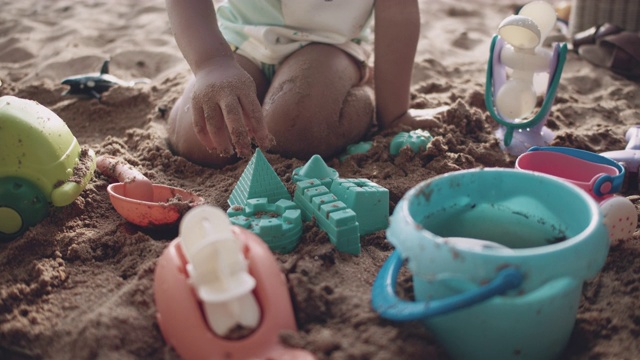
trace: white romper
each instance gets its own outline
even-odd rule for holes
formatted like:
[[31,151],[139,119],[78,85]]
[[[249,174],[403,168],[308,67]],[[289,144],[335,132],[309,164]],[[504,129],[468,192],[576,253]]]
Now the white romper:
[[250,59],[264,70],[265,65],[278,65],[289,55],[307,44],[315,42],[335,45],[365,64],[371,52],[362,45],[368,42],[369,29],[368,25],[373,14],[374,0],[226,0],[219,4],[216,9],[219,27],[227,42],[235,48],[236,52]]

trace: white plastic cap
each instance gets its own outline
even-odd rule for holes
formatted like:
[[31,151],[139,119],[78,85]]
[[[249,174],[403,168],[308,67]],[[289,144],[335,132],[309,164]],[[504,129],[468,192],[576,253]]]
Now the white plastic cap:
[[509,44],[516,48],[523,49],[533,49],[541,43],[542,39],[541,31],[536,23],[528,17],[517,15],[511,15],[503,20],[498,27],[498,34],[502,38]]
[[261,318],[260,308],[252,292],[257,282],[248,272],[248,264],[243,252],[241,243],[233,234],[231,230],[231,224],[226,214],[222,209],[208,205],[204,205],[193,208],[185,214],[180,224],[179,231],[181,245],[188,262],[186,267],[189,274],[189,279],[203,305],[209,326],[218,335],[225,336],[235,327],[239,325],[248,328],[256,328]]
[[528,3],[521,8],[518,14],[529,18],[536,23],[540,31],[541,41],[546,38],[553,28],[557,20],[557,16],[555,8],[549,3],[545,1],[533,1]]

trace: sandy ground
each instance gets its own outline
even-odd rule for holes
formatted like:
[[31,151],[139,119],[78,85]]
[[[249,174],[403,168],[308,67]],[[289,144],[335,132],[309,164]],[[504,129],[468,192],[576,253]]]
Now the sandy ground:
[[[154,182],[188,189],[203,197],[209,203],[226,209],[228,198],[249,159],[219,170],[200,167],[170,153],[165,141],[166,114],[182,91],[190,71],[173,40],[162,0],[121,0],[45,1],[3,1],[0,18],[0,93],[36,100],[56,112],[67,124],[82,145],[91,148],[99,155],[109,154],[124,158]],[[112,208],[105,190],[110,180],[97,173],[77,201],[65,207],[52,209],[50,216],[14,241],[0,245],[0,359],[173,359],[179,356],[165,342],[156,322],[153,289],[155,261],[177,233],[176,227],[155,232],[126,223]],[[406,191],[425,179],[448,172],[479,167],[513,167],[515,158],[502,152],[493,133],[497,125],[484,106],[484,81],[490,39],[500,21],[512,12],[517,4],[506,1],[423,0],[421,39],[415,64],[412,106],[418,109],[449,105],[451,109],[437,117],[443,126],[430,129],[435,138],[426,152],[415,154],[405,150],[395,158],[387,151],[394,132],[375,135],[372,149],[366,154],[352,156],[346,160],[325,159],[344,178],[367,178],[390,190],[390,211]],[[323,232],[309,222],[304,227],[301,243],[293,253],[276,256],[289,283],[299,331],[281,334],[284,343],[313,352],[320,359],[446,359],[446,354],[427,330],[417,323],[396,324],[380,319],[370,306],[370,288],[378,270],[392,250],[382,230],[362,238],[362,253],[359,257],[337,252]],[[563,359],[636,359],[640,357],[640,232],[612,244],[607,262],[599,276],[585,284],[576,324]],[[640,119],[640,87],[636,83],[594,67],[570,52],[548,126],[557,133],[553,144],[598,152],[625,148],[624,132]],[[104,59],[111,58],[111,73],[123,79],[147,77],[152,83],[110,89],[100,101],[60,96],[66,88],[59,82],[67,76],[98,71]],[[291,192],[294,188],[290,174],[305,161],[266,154],[268,160]],[[411,296],[411,277],[403,270],[399,286],[404,295]],[[636,204],[640,199],[634,187],[626,194]]]

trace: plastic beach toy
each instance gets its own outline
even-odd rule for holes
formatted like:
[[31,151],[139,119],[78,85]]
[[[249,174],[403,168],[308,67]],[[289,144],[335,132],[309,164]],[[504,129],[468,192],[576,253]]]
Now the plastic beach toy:
[[256,149],[254,156],[250,160],[233,190],[228,200],[230,206],[227,213],[232,223],[252,231],[260,238],[267,243],[270,249],[275,252],[286,253],[293,251],[299,242],[302,232],[302,220],[300,208],[293,202],[289,192],[263,154],[260,149]]
[[[206,205],[191,209],[184,217],[180,226],[180,236],[168,246],[158,260],[155,271],[154,292],[158,323],[166,341],[173,346],[183,359],[237,360],[248,359],[284,359],[299,360],[314,359],[313,355],[304,350],[285,348],[279,341],[279,332],[283,330],[297,331],[297,329],[286,280],[268,246],[258,237],[248,230],[231,224],[222,210]],[[254,330],[248,336],[233,340],[223,337],[234,324]]]
[[418,129],[419,130],[413,130],[409,132],[400,132],[394,136],[390,143],[390,148],[389,150],[391,155],[398,155],[401,149],[407,147],[414,153],[425,151],[429,143],[433,140],[433,136],[427,131]]
[[537,171],[558,177],[579,187],[592,196],[599,204],[604,216],[604,221],[609,231],[611,241],[631,237],[637,226],[637,212],[634,205],[626,197],[615,195],[621,191],[625,175],[625,168],[618,163],[604,156],[583,150],[563,147],[533,147],[527,152],[519,156],[516,162],[515,169]]
[[74,201],[83,190],[92,177],[95,167],[95,155],[91,149],[83,149],[63,120],[48,108],[34,101],[10,96],[2,96],[0,100],[0,240],[10,240],[19,236],[30,227],[42,221],[48,214],[51,205],[58,207],[66,206]]
[[[597,274],[605,263],[608,251],[609,241],[598,205],[586,192],[567,182],[546,174],[511,169],[489,168],[453,172],[435,177],[419,184],[404,195],[393,212],[386,236],[396,249],[381,268],[372,288],[372,307],[384,318],[396,321],[422,320],[453,359],[527,359],[544,360],[556,358],[562,351],[571,334],[580,302],[582,283]],[[394,291],[404,258],[413,276],[414,301],[398,298]]]
[[349,156],[357,154],[364,154],[368,152],[373,146],[373,142],[371,141],[364,141],[357,143],[348,145],[344,153],[339,157],[340,161],[342,161],[346,160]]
[[385,229],[388,223],[389,207],[389,191],[367,179],[350,179],[340,178],[338,172],[327,165],[319,155],[314,155],[304,166],[294,169],[292,175],[292,180],[296,185],[294,196],[294,201],[302,211],[302,221],[315,221],[317,227],[326,232],[331,242],[339,251],[357,255],[361,252],[360,236]]
[[138,83],[148,83],[151,81],[146,78],[142,78],[129,81],[125,81],[109,74],[109,60],[105,60],[99,73],[91,73],[72,76],[62,80],[61,84],[69,86],[69,87],[62,95],[78,95],[96,98],[97,99],[101,99],[101,94],[115,86],[120,86],[131,87]]
[[601,155],[621,164],[626,169],[627,173],[634,173],[637,177],[640,172],[640,125],[636,125],[628,129],[625,135],[625,137],[628,143],[624,150],[612,151],[601,153]]
[[100,156],[97,160],[97,168],[106,176],[117,179],[119,183],[110,184],[107,188],[111,202],[117,212],[129,222],[144,227],[148,227],[172,224],[179,220],[186,211],[195,206],[204,204],[204,199],[192,193],[182,189],[158,184],[154,184],[137,170],[123,160],[112,156]]
[[207,321],[212,330],[219,336],[227,336],[232,329],[237,326],[253,329],[257,326],[260,320],[260,308],[252,292],[255,287],[256,281],[248,272],[248,266],[242,250],[242,245],[231,232],[231,224],[227,216],[221,209],[210,206],[200,206],[187,213],[180,225],[180,235],[182,248],[188,263],[186,267],[190,282],[203,306]]
[[[544,126],[554,100],[562,71],[565,62],[567,49],[566,44],[554,44],[552,52],[539,46],[555,24],[556,16],[554,8],[545,1],[534,1],[522,7],[518,15],[509,16],[499,25],[498,34],[493,37],[488,64],[485,94],[485,100],[488,111],[500,125],[496,135],[503,139],[502,148],[514,155],[521,154],[531,147],[548,145],[554,136],[553,132]],[[536,106],[537,98],[533,80],[534,74],[545,72],[550,75],[542,106],[536,114],[531,116]],[[511,75],[507,75],[507,68],[511,69]]]
[[618,163],[598,154],[582,150],[563,147],[534,147],[517,158],[515,166],[516,169],[537,171],[562,178],[571,182],[586,191],[596,200],[602,200],[602,197],[620,192],[625,174],[625,169]]

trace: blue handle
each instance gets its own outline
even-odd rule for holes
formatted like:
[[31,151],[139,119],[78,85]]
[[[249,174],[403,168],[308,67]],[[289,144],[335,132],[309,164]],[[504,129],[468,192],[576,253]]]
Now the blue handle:
[[[615,192],[621,187],[622,181],[620,181],[620,187],[617,187],[613,177],[607,174],[604,174],[597,179],[594,185],[593,190],[596,196],[601,197],[609,194]],[[603,193],[601,189],[606,183],[610,183],[610,188],[607,193]]]
[[445,314],[474,305],[518,287],[523,283],[523,275],[521,271],[513,267],[507,267],[499,271],[495,279],[485,285],[475,289],[443,299],[434,300],[426,302],[422,301],[415,302],[403,300],[396,296],[395,291],[398,274],[403,262],[400,253],[396,250],[391,254],[382,267],[376,278],[372,288],[372,305],[375,311],[379,313],[381,317],[396,321],[408,321],[421,320],[435,316]]

